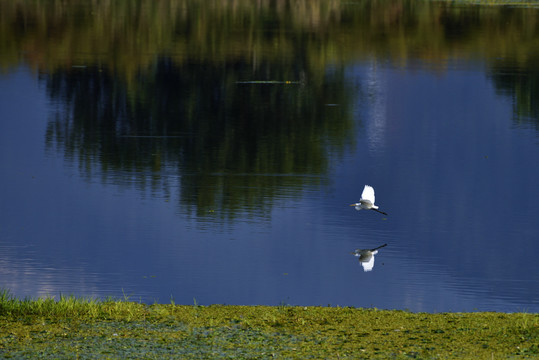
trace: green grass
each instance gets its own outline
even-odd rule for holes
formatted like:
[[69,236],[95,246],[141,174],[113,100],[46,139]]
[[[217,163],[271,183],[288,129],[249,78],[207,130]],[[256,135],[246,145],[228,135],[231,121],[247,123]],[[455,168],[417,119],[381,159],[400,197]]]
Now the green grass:
[[264,306],[213,306],[148,305],[122,300],[109,299],[102,301],[70,297],[18,300],[5,291],[0,293],[0,358],[109,358],[114,359],[175,357],[185,359],[231,358],[238,359],[270,358],[327,359],[353,358],[358,359],[400,359],[419,358],[423,359],[470,358],[490,359],[511,358],[539,358],[539,314],[517,313],[452,313],[434,314],[368,309],[320,307]]

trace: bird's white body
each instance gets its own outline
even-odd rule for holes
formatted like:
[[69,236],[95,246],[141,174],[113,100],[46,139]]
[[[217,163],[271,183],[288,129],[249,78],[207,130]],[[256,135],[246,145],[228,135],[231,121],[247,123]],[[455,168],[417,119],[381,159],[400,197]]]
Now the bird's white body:
[[375,195],[373,187],[369,186],[370,185],[365,185],[361,197],[359,201],[360,202],[355,205],[356,210],[367,209],[378,209],[378,206],[375,205]]
[[364,272],[367,272],[372,270],[374,266],[374,257],[378,252],[377,250],[373,251],[367,250],[356,250],[353,254],[357,257],[359,261],[363,268]]
[[364,272],[368,272],[372,270],[374,266],[374,255],[378,254],[378,249],[385,247],[388,244],[384,244],[374,249],[356,249],[354,252],[350,253],[357,257],[359,261],[363,268]]
[[363,210],[361,209],[370,210],[374,210],[381,213],[385,215],[387,215],[387,214],[378,210],[379,206],[375,205],[375,193],[373,187],[369,185],[365,185],[360,199],[358,203],[352,204],[350,205],[355,207],[356,210]]

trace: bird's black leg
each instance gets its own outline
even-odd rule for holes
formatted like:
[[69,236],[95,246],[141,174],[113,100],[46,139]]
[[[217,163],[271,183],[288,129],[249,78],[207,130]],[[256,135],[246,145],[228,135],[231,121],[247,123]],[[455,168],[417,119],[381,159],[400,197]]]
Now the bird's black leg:
[[386,244],[384,244],[380,246],[373,249],[370,249],[371,252],[375,251],[388,245]]
[[371,208],[371,210],[373,210],[387,216],[388,214],[377,209]]

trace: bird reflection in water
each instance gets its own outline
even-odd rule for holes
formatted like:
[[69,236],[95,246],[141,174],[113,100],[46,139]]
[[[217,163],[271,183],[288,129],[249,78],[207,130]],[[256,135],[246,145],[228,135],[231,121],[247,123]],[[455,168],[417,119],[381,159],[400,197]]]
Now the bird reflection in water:
[[364,270],[364,272],[367,272],[372,270],[374,266],[374,255],[378,254],[378,249],[385,247],[388,244],[384,244],[380,246],[372,249],[357,249],[350,253],[357,257]]

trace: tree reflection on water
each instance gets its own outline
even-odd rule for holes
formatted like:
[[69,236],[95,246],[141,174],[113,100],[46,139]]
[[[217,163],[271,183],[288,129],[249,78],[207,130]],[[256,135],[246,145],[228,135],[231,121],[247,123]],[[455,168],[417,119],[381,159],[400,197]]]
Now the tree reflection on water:
[[[106,2],[73,1],[53,4],[45,1],[2,1],[0,5],[2,24],[0,31],[0,65],[4,70],[16,66],[22,60],[38,71],[56,108],[49,122],[46,138],[48,148],[57,150],[79,165],[84,176],[114,177],[116,183],[132,184],[130,173],[137,172],[136,186],[170,193],[171,181],[163,173],[174,174],[179,183],[182,205],[204,215],[211,209],[226,209],[229,215],[240,209],[269,208],[278,189],[284,187],[298,191],[306,185],[316,185],[324,181],[332,157],[341,155],[354,140],[355,127],[362,125],[353,114],[353,105],[361,95],[360,85],[350,83],[344,74],[347,66],[373,58],[396,67],[407,67],[420,60],[434,71],[443,72],[454,61],[474,59],[485,63],[487,71],[500,92],[515,99],[514,120],[517,124],[539,124],[537,79],[538,75],[534,65],[539,57],[537,42],[537,9],[471,6],[465,8],[452,3],[403,0],[346,2],[334,1],[268,1],[204,2],[189,0]],[[253,80],[285,83],[240,83]]]
[[[49,147],[56,146],[65,153],[66,158],[76,159],[88,177],[93,171],[105,178],[110,174],[115,176],[123,170],[128,175],[115,181],[130,183],[129,173],[136,172],[139,185],[149,185],[157,189],[171,185],[163,175],[163,170],[176,172],[181,190],[181,200],[186,206],[195,205],[199,213],[207,213],[209,209],[226,209],[230,214],[239,209],[269,207],[276,191],[283,186],[300,191],[303,185],[316,185],[324,181],[331,157],[340,155],[351,141],[355,122],[348,110],[351,92],[345,90],[342,71],[334,71],[328,74],[319,86],[307,86],[303,83],[286,84],[237,84],[240,65],[233,64],[237,72],[211,64],[198,64],[178,67],[163,58],[151,74],[140,75],[140,92],[130,97],[123,83],[109,72],[94,67],[79,69],[59,70],[45,78],[50,97],[59,104],[58,110],[49,122],[46,136]],[[336,107],[327,107],[323,100],[340,104]],[[250,78],[262,78],[256,72]],[[277,73],[271,78],[284,78]]]

